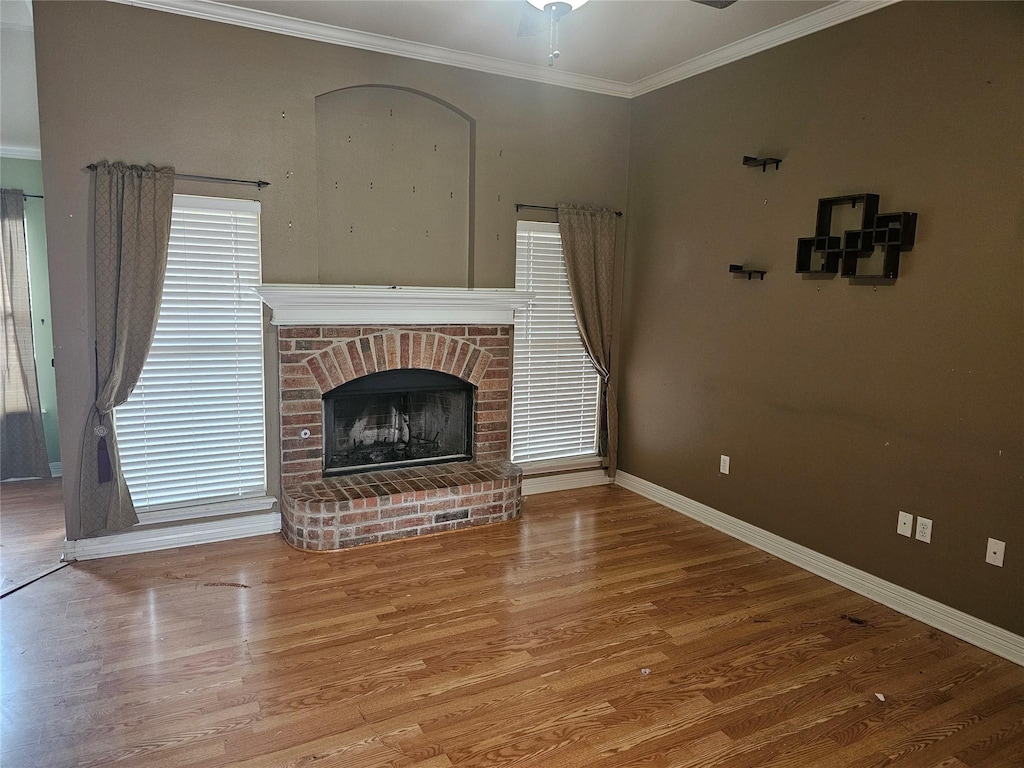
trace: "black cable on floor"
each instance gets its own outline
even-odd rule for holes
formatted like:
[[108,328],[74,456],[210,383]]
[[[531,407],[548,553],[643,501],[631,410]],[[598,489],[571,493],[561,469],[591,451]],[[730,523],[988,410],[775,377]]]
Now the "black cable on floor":
[[74,560],[59,563],[47,570],[41,572],[19,583],[12,586],[0,593],[0,598],[5,597],[71,564]]

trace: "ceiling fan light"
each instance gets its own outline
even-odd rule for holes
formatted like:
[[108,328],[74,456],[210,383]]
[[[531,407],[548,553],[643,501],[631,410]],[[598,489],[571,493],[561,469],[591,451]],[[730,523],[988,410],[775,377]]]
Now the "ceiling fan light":
[[585,4],[589,0],[527,0],[528,3],[539,10],[545,10],[552,5],[564,5],[569,6],[569,10],[575,10]]

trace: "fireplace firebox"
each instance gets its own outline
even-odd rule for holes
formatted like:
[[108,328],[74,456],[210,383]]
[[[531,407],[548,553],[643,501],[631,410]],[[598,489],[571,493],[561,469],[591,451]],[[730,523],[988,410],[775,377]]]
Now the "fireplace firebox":
[[426,369],[401,369],[370,374],[337,387],[323,395],[324,434],[324,476],[338,475],[417,465],[471,460],[472,452],[474,386],[453,375]]

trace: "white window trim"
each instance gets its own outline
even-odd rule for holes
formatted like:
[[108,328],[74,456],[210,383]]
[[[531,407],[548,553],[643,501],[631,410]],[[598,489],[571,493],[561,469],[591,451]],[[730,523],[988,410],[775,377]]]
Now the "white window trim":
[[523,476],[533,476],[561,472],[571,472],[589,469],[602,468],[604,459],[596,454],[564,458],[517,462],[523,471]]
[[249,496],[187,505],[183,504],[155,505],[139,512],[140,521],[139,525],[154,525],[224,516],[272,510],[277,502],[276,497],[265,495],[253,495]]

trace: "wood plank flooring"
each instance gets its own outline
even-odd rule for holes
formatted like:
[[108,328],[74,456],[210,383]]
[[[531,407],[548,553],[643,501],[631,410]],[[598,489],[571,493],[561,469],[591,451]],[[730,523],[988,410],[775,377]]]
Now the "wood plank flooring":
[[0,483],[0,590],[19,583],[57,564],[62,554],[65,529],[62,482],[60,478],[16,481]]
[[238,766],[255,767],[433,768],[507,766],[546,768],[766,768],[804,766],[971,768],[1024,765],[1024,670],[619,488],[602,487],[526,498],[522,521],[323,555],[297,552],[275,536],[72,565],[0,601],[2,648],[0,763],[5,768]]

